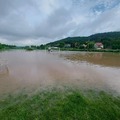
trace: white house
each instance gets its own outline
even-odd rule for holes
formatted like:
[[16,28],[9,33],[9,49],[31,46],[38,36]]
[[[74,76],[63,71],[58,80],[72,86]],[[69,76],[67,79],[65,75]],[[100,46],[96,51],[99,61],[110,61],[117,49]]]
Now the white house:
[[98,42],[94,44],[94,48],[97,49],[103,49],[104,47],[102,43],[100,42]]

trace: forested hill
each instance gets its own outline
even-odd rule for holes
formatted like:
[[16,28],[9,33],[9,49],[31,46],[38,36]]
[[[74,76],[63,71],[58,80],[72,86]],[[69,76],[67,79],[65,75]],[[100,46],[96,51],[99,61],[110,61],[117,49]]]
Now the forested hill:
[[89,39],[92,40],[98,41],[101,40],[119,40],[120,42],[120,32],[109,32],[105,33],[100,33],[89,36]]
[[75,47],[74,43],[75,45],[75,43],[80,44],[77,46],[81,46],[79,45],[84,44],[90,42],[102,42],[104,44],[104,48],[120,49],[120,32],[108,32],[106,33],[100,33],[96,34],[86,37],[70,37],[63,39],[53,42],[47,44],[47,45],[52,46],[58,46],[60,47],[65,45],[63,44],[71,44],[72,47]]

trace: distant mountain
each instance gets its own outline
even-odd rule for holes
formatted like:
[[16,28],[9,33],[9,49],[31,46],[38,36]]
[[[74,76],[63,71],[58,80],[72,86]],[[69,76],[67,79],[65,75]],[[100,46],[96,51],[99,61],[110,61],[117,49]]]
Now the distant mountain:
[[89,39],[92,40],[98,41],[103,39],[112,40],[120,40],[120,32],[108,32],[104,33],[100,33],[89,36]]
[[107,32],[105,33],[100,33],[85,37],[70,37],[66,38],[56,41],[46,44],[48,46],[60,46],[60,44],[71,44],[72,47],[75,47],[74,43],[75,45],[76,43],[80,45],[82,44],[86,44],[86,42],[101,42],[103,43],[105,48],[120,49],[120,32]]

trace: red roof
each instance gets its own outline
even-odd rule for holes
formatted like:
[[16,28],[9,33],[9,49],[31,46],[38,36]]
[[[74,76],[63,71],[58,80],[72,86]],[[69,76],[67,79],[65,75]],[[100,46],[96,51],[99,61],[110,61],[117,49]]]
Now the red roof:
[[99,42],[95,44],[98,46],[103,46],[103,44]]

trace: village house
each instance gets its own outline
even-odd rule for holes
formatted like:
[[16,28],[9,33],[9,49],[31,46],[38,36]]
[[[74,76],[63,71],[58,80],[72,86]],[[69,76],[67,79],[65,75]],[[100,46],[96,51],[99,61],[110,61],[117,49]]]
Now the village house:
[[94,48],[97,49],[103,49],[104,47],[102,43],[100,42],[98,42],[94,44]]

